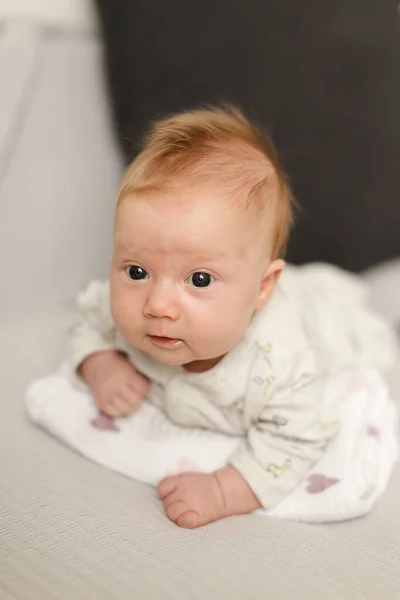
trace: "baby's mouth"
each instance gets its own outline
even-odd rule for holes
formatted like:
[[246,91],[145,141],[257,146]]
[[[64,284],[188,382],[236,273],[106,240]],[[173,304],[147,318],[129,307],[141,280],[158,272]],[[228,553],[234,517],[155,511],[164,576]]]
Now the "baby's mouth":
[[178,339],[162,336],[148,335],[149,338],[153,345],[157,346],[157,347],[174,349],[182,345],[183,343],[182,339]]

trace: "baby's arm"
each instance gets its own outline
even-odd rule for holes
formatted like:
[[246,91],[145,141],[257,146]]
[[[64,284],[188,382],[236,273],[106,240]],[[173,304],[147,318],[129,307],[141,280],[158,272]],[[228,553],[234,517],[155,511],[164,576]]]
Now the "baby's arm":
[[116,343],[116,333],[111,314],[108,282],[92,282],[84,293],[80,294],[78,298],[78,318],[70,333],[70,341],[72,365],[83,378],[92,390],[97,404],[104,413],[114,417],[126,415],[136,410],[147,393],[149,384],[146,378],[138,372],[119,349]]
[[338,429],[337,414],[323,409],[323,389],[322,380],[316,376],[313,350],[306,348],[293,355],[284,369],[270,380],[264,395],[265,401],[261,408],[257,418],[249,429],[245,440],[229,461],[251,488],[263,507],[267,510],[278,504],[294,490],[313,465],[323,454],[328,444],[336,434]]
[[321,414],[322,389],[315,377],[314,359],[312,351],[306,349],[290,359],[283,374],[271,383],[271,378],[265,390],[265,403],[260,406],[259,414],[248,431],[246,439],[231,458],[228,466],[210,474],[185,473],[163,479],[158,489],[169,517],[183,527],[197,527],[223,517],[250,512],[261,507],[268,509],[277,504],[293,491],[307,472],[323,453],[329,441],[337,433],[337,421]]

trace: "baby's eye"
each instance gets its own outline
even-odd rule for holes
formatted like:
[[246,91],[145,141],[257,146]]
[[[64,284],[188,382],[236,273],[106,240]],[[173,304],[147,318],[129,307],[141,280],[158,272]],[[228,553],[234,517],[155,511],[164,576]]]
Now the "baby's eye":
[[136,265],[132,265],[134,266],[130,266],[125,269],[126,273],[130,279],[135,280],[142,280],[148,278],[148,275],[146,271],[142,268]]
[[199,288],[203,288],[207,287],[211,284],[214,279],[212,276],[207,273],[203,272],[195,272],[189,277],[188,281],[194,286]]

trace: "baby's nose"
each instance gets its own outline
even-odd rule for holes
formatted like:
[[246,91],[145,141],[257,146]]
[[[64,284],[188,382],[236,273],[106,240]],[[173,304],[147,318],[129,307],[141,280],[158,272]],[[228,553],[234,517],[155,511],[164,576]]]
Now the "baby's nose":
[[156,318],[167,318],[173,320],[177,320],[180,315],[180,305],[178,295],[172,285],[155,285],[148,296],[145,308],[145,316]]

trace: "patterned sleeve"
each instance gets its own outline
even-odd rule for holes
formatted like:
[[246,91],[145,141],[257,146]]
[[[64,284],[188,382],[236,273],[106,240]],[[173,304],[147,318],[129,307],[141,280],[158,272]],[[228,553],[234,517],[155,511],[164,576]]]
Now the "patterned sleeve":
[[271,364],[265,361],[260,349],[248,388],[248,402],[253,408],[246,439],[229,461],[241,474],[257,496],[264,508],[268,509],[276,505],[292,492],[312,466],[321,456],[329,442],[337,432],[338,424],[333,415],[322,412],[322,382],[317,379],[314,361],[314,353],[311,349],[305,348],[286,360],[282,368],[272,369]]
[[73,368],[77,369],[84,359],[90,355],[100,351],[112,349],[116,349],[116,332],[111,313],[109,294],[109,282],[92,281],[88,286],[85,291],[78,295],[77,302],[77,318],[70,330],[69,338],[70,344],[70,358]]

